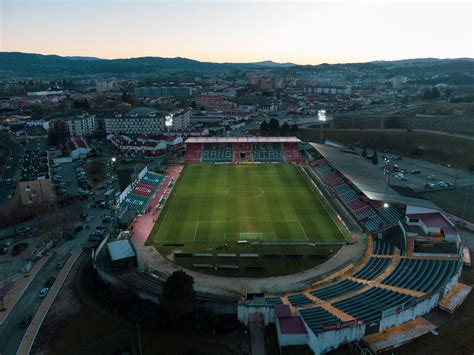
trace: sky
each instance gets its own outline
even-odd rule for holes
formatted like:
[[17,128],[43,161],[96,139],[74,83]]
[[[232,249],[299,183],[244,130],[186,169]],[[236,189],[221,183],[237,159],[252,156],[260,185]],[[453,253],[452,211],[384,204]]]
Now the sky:
[[372,1],[364,2],[347,0],[343,2],[303,1],[232,1],[228,0],[203,2],[192,0],[161,1],[154,0],[0,0],[0,51],[15,51],[73,56],[91,56],[105,58],[124,58],[145,56],[182,57],[215,62],[250,62],[266,60],[304,64],[355,62],[430,57],[445,58],[474,57],[473,46],[474,39],[473,28],[474,7],[473,0],[456,2],[440,1]]

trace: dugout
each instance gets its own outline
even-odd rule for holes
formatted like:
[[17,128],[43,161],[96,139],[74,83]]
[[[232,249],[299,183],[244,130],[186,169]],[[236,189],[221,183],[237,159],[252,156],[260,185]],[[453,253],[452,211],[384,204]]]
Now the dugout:
[[128,238],[123,240],[118,240],[107,243],[107,250],[109,258],[110,258],[111,266],[116,269],[122,270],[137,267],[137,256],[136,251],[132,243]]

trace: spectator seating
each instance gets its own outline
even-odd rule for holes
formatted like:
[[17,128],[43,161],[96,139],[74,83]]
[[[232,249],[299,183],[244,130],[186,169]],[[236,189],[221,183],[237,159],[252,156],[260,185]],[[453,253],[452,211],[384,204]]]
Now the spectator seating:
[[336,193],[340,194],[339,195],[339,197],[341,197],[341,193],[342,194],[349,191],[353,192],[355,197],[355,191],[352,190],[349,185],[348,185],[344,183],[344,184],[339,185],[335,187]]
[[376,255],[393,255],[395,252],[395,248],[393,244],[388,243],[378,240],[379,239],[374,239],[373,244],[373,248],[372,253]]
[[425,242],[421,242],[415,241],[415,245],[414,250],[415,253],[422,253],[445,254],[454,254],[458,253],[458,246],[453,243],[444,241],[435,243]]
[[354,214],[359,221],[370,217],[374,215],[375,213],[369,206],[365,206],[361,208],[361,209],[353,211]]
[[399,262],[391,274],[381,282],[385,284],[414,290],[424,292],[431,293],[435,291],[447,282],[453,275],[456,271],[457,261],[424,259],[410,259],[403,258]]
[[376,287],[373,287],[368,290],[347,299],[334,303],[333,306],[342,310],[345,312],[366,323],[370,323],[381,319],[383,311],[396,306],[405,306],[411,303],[416,297]]
[[296,307],[314,303],[313,301],[308,298],[303,294],[296,294],[294,295],[288,296],[288,299],[291,304]]
[[385,225],[383,220],[380,216],[376,215],[374,215],[364,220],[363,219],[362,223],[366,229],[370,232],[372,232],[378,230],[384,226]]
[[351,209],[349,210],[354,211],[362,208],[368,205],[364,201],[359,198],[357,198],[347,202],[346,205]]
[[233,162],[253,161],[252,152],[252,144],[250,143],[234,143],[233,146],[233,153],[234,155]]
[[256,162],[284,162],[282,148],[280,143],[275,143],[267,142],[265,143],[252,143],[252,148],[253,160]]
[[233,143],[207,143],[203,144],[202,159],[203,162],[233,162]]
[[354,281],[347,279],[337,283],[311,292],[312,295],[323,300],[326,300],[340,296],[340,295],[354,291],[364,286],[364,284]]
[[283,144],[282,142],[282,147],[285,160],[288,162],[297,162],[301,161],[301,156],[299,148],[298,143],[294,142],[284,142]]
[[363,268],[353,275],[354,277],[363,279],[368,280],[373,280],[377,278],[381,274],[385,271],[389,264],[391,263],[392,259],[388,258],[384,258],[370,257],[368,261]]
[[281,298],[279,297],[266,297],[265,300],[267,305],[271,305],[270,306],[278,304],[282,304]]
[[394,223],[398,222],[402,216],[402,211],[401,211],[395,206],[389,206],[388,208],[381,207],[379,210],[383,218],[391,224]]
[[338,318],[321,307],[314,307],[312,308],[308,308],[299,310],[299,314],[300,314],[304,321],[308,326],[315,334],[321,332],[325,325],[335,324],[340,322],[339,318]]
[[188,163],[197,163],[201,162],[202,156],[202,143],[189,143],[186,145],[185,162]]

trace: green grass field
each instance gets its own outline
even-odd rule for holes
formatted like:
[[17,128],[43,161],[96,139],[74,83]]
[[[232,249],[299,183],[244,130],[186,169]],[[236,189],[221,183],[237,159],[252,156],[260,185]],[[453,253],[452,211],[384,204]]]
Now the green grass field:
[[177,242],[198,244],[201,249],[217,244],[232,243],[237,244],[238,240],[278,242],[336,242],[345,240],[344,234],[341,232],[299,167],[286,164],[270,165],[186,165],[149,238],[149,242],[156,244],[161,243]]

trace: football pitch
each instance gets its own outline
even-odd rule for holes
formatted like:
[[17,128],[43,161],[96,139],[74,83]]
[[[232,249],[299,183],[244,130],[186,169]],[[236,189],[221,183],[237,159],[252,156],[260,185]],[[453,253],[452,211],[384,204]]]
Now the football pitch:
[[289,243],[294,242],[318,244],[344,242],[346,238],[335,217],[331,213],[299,166],[286,164],[238,165],[212,165],[193,164],[185,166],[146,243],[158,247],[171,243],[181,243],[188,248],[191,244],[193,250],[209,250],[219,245],[236,246],[240,243],[263,242]]

